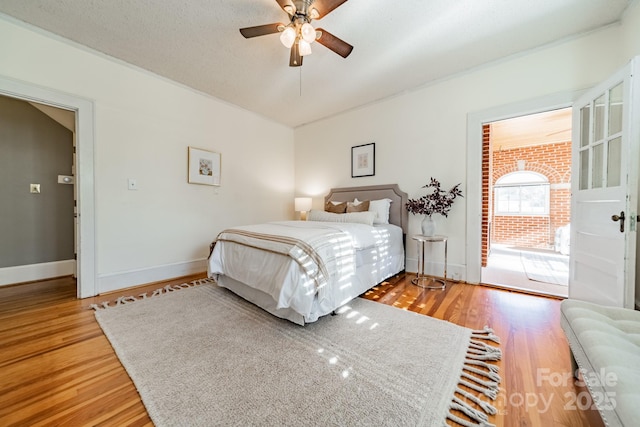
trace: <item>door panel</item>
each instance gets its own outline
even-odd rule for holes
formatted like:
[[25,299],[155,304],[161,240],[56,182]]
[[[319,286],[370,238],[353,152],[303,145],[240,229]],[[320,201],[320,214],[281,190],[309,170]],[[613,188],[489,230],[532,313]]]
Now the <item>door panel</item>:
[[[637,212],[638,147],[640,143],[637,139],[638,120],[633,120],[634,114],[638,113],[637,100],[632,99],[633,71],[638,62],[635,58],[630,64],[582,96],[574,105],[573,117],[574,141],[573,153],[572,208],[569,297],[614,306],[633,307],[635,290],[636,233],[634,220]],[[624,213],[628,219],[622,232],[619,221],[614,221],[612,216]]]

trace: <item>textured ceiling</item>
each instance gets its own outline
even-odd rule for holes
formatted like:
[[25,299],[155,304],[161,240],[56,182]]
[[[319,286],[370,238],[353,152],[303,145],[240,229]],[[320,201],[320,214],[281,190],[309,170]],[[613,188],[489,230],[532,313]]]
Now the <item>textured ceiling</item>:
[[238,28],[289,20],[274,0],[0,0],[0,12],[112,56],[292,127],[311,122],[409,90],[433,81],[506,56],[537,47],[619,21],[632,0],[350,0],[322,19],[313,22],[315,27],[322,27],[354,46],[353,53],[346,60],[316,43],[312,44],[313,54],[304,58],[304,66],[297,68],[288,67],[289,51],[280,44],[277,34],[248,39],[242,38]]

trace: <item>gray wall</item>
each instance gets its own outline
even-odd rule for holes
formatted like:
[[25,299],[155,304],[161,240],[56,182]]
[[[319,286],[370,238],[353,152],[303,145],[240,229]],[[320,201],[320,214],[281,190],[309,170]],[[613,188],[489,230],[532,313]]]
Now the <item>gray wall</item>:
[[[0,268],[73,259],[74,248],[73,211],[73,185],[57,184],[57,175],[71,175],[73,142],[71,132],[28,103],[21,100],[0,96]],[[30,194],[30,183],[40,183],[41,194]]]

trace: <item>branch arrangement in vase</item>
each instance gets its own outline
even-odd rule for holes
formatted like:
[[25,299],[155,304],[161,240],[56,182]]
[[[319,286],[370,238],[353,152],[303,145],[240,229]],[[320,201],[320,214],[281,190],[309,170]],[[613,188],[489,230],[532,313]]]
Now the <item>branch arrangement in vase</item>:
[[462,192],[460,189],[461,183],[459,183],[447,191],[443,190],[439,181],[432,177],[430,183],[423,186],[422,188],[433,188],[432,192],[417,199],[407,199],[406,208],[411,214],[421,214],[430,217],[435,213],[441,214],[446,218],[451,209],[456,198],[463,197]]

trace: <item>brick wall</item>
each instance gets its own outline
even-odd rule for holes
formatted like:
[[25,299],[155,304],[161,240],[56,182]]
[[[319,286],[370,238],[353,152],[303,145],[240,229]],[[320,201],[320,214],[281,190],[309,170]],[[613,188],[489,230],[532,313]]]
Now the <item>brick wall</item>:
[[491,163],[490,124],[483,125],[482,154],[482,207],[481,230],[481,266],[486,268],[490,243],[489,239],[490,221],[490,206],[492,206],[492,194],[490,190],[490,184],[492,174]]
[[[491,223],[491,242],[510,245],[540,248],[552,248],[556,229],[569,223],[570,217],[570,184],[571,162],[571,141],[560,143],[550,144],[506,150],[495,151],[491,152],[491,187],[503,175],[520,170],[536,172],[546,176],[550,184],[550,210],[549,215],[541,216],[508,216],[498,215],[493,217]],[[518,169],[518,161],[524,161],[524,169]]]
[[492,242],[522,247],[539,248],[549,248],[550,224],[549,216],[504,216],[496,215],[493,220],[493,231]]

